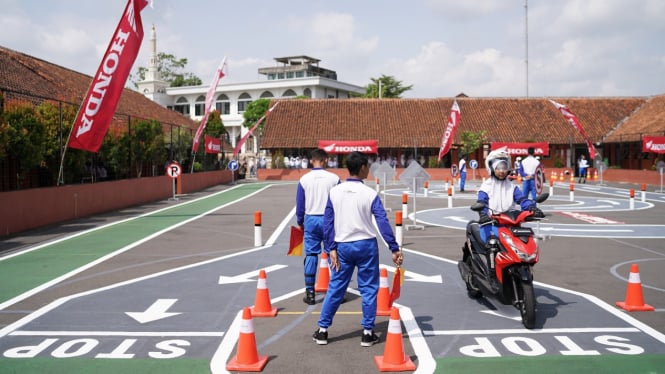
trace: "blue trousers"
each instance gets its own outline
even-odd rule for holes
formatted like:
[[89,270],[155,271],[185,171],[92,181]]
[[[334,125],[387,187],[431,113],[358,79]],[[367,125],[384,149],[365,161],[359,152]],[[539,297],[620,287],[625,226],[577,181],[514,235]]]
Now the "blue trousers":
[[321,247],[323,240],[323,215],[305,215],[304,222],[304,229],[303,244],[305,253],[304,264],[304,278],[306,291],[307,290],[313,291],[315,286],[316,278],[318,267],[318,256],[321,252]]
[[467,175],[467,173],[465,172],[461,172],[460,175],[460,191],[464,191],[465,187],[465,183]]
[[362,298],[362,317],[361,324],[364,329],[370,330],[374,328],[377,308],[377,297],[379,286],[379,257],[377,241],[374,237],[373,239],[344,243],[338,243],[337,252],[340,268],[338,272],[332,269],[328,289],[322,306],[320,318],[318,322],[319,327],[327,328],[332,325],[333,318],[343,299],[355,269],[357,268],[357,278],[358,288]]
[[[535,180],[534,178],[528,180],[524,180],[522,184],[522,191],[524,196],[528,198],[530,198],[535,201],[536,197]],[[531,197],[528,196],[531,195]]]

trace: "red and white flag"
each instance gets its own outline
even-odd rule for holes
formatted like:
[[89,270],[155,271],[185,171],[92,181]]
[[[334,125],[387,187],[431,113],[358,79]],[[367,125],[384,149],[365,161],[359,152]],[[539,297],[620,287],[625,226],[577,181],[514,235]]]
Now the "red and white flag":
[[205,135],[205,153],[214,154],[220,153],[221,151],[221,141],[219,138],[215,138],[207,135]]
[[455,100],[452,106],[447,125],[446,125],[442,139],[442,141],[438,157],[439,162],[443,157],[449,150],[452,144],[454,138],[455,132],[459,124],[461,116],[460,109],[457,102]]
[[213,103],[216,90],[219,80],[225,76],[226,60],[226,56],[224,58],[218,67],[216,71],[211,84],[207,92],[204,109],[204,115],[194,137],[192,147],[192,153],[196,153],[198,149],[201,135],[205,129]]
[[242,146],[246,141],[253,133],[260,123],[265,120],[278,104],[280,102],[276,102],[260,119],[256,121],[256,122],[251,128],[238,142],[234,150],[233,156],[234,160],[239,152]]
[[121,19],[108,46],[105,54],[83,101],[73,125],[68,142],[68,147],[94,152],[98,151],[107,132],[127,79],[139,51],[144,34],[142,25],[141,12],[148,4],[148,0],[128,0]]
[[552,100],[549,100],[563,115],[570,124],[577,129],[584,139],[587,145],[589,154],[589,159],[594,161],[596,153],[595,148],[587,136],[585,131],[581,125],[577,117],[564,105],[558,103]]

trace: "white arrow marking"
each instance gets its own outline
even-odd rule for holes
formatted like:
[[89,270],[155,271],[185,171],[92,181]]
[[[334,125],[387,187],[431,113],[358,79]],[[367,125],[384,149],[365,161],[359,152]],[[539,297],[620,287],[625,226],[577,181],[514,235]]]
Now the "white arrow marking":
[[219,277],[219,284],[227,284],[249,282],[254,281],[254,277],[258,276],[260,270],[265,270],[266,273],[277,270],[287,267],[287,265],[282,265],[276,264],[278,265],[274,265],[261,269],[252,271],[242,274],[234,276],[223,276],[223,275]]
[[[438,275],[428,276],[406,270],[404,273],[405,279],[407,281],[411,281],[429,283],[436,283],[443,284],[442,275]],[[394,273],[396,270],[396,268],[391,266],[385,265],[380,266],[385,268],[389,271]]]
[[518,316],[514,317],[501,314],[495,311],[492,311],[484,310],[480,312],[496,316],[513,320],[518,321],[522,320],[521,319],[521,316]]
[[598,203],[602,202],[611,204],[617,206],[615,205],[619,205],[622,203],[611,200],[597,200]]
[[167,310],[179,299],[158,299],[147,309],[143,312],[126,312],[126,314],[137,321],[142,324],[177,315],[182,313],[168,313]]

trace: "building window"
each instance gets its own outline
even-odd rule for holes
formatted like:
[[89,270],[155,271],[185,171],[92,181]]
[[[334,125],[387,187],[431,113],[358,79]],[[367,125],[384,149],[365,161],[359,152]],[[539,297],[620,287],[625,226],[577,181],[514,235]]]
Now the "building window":
[[294,97],[298,95],[291,89],[287,89],[282,95],[282,97]]
[[284,79],[285,76],[284,73],[278,73],[277,75],[277,79]]
[[205,96],[201,95],[196,99],[195,106],[195,116],[203,116],[205,112]]
[[246,110],[248,105],[252,102],[250,94],[244,93],[239,96],[238,103],[238,113],[242,113]]
[[312,96],[311,89],[309,88],[305,88],[307,89],[304,89],[303,95],[309,98],[313,97]]
[[260,96],[260,98],[273,98],[274,96],[271,92],[267,91],[264,91]]
[[180,97],[180,98],[176,100],[176,104],[173,106],[173,110],[182,114],[185,115],[189,116],[190,112],[190,108],[186,98],[184,97]]
[[293,79],[294,77],[294,72],[287,72],[286,74],[286,78],[289,79]]
[[220,94],[217,98],[215,106],[217,111],[222,115],[226,115],[230,114],[230,101],[228,97],[224,94]]
[[304,71],[298,71],[295,73],[296,78],[303,78],[305,75]]
[[276,75],[273,73],[271,73],[267,75],[267,79],[270,80],[274,80],[276,79]]

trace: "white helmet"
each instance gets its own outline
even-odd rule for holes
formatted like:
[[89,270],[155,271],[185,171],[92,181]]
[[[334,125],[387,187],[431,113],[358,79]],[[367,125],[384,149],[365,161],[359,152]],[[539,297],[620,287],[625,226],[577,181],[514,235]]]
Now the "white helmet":
[[490,176],[496,179],[501,180],[506,178],[499,179],[494,172],[496,168],[500,165],[505,163],[505,166],[507,170],[506,177],[510,171],[511,165],[511,157],[507,150],[505,146],[493,151],[489,153],[485,161],[486,170]]
[[519,155],[516,159],[516,161],[521,161],[522,159],[521,155],[520,157]]

